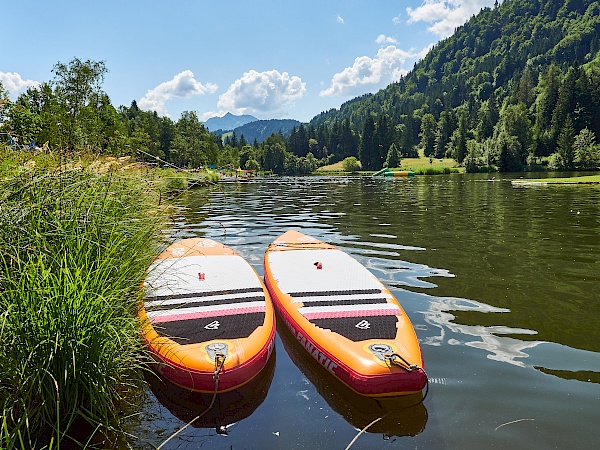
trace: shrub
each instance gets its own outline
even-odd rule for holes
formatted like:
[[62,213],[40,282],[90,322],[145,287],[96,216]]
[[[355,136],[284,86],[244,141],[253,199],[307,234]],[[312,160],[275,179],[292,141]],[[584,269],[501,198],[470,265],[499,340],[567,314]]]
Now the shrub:
[[342,165],[343,170],[347,172],[356,172],[360,170],[362,166],[361,165],[360,161],[358,161],[356,157],[348,157],[343,160]]

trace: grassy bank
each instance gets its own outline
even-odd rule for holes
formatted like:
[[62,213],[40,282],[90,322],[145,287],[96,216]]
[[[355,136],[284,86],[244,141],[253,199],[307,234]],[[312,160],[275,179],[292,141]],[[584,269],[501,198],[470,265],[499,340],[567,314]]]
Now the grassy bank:
[[24,155],[0,149],[0,341],[0,407],[3,413],[0,428],[0,448],[57,448],[75,438],[85,445],[113,446],[102,441],[119,435],[120,422],[127,407],[128,391],[139,385],[139,369],[145,362],[135,314],[140,294],[139,287],[149,263],[154,255],[165,212],[158,210],[161,194],[157,189],[159,181],[142,168],[119,172],[104,166],[106,162],[76,160],[67,162],[52,155]]

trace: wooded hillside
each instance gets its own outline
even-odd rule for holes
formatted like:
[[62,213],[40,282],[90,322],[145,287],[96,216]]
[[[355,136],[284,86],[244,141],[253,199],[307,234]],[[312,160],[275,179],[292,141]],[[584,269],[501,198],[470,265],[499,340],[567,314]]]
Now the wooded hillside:
[[[557,168],[598,165],[597,155],[590,161],[583,158],[600,136],[600,2],[588,0],[508,0],[493,8],[485,8],[457,30],[454,35],[438,43],[407,76],[375,94],[357,98],[313,118],[309,125],[324,134],[334,134],[345,126],[361,139],[356,154],[369,169],[380,169],[393,142],[405,156],[414,155],[416,145],[422,147],[427,155],[438,157],[451,156],[469,167],[495,164],[502,170],[519,170],[538,161],[539,157],[555,155],[550,161]],[[328,153],[339,159],[347,156],[345,149],[327,147]]]

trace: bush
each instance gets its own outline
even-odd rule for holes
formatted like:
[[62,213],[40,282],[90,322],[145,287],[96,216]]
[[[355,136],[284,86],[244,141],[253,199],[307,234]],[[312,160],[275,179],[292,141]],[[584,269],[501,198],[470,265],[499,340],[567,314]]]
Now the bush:
[[562,155],[557,152],[556,152],[551,155],[550,156],[548,160],[548,169],[553,170],[561,170],[565,168],[565,162],[562,156]]
[[343,170],[347,172],[356,172],[360,170],[362,166],[361,165],[360,161],[358,161],[356,157],[348,157],[343,160],[342,165]]

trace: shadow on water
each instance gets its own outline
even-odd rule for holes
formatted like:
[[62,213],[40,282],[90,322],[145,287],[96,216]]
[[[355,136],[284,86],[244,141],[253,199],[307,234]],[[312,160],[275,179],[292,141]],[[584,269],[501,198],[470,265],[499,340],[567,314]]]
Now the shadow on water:
[[287,353],[292,361],[315,387],[317,391],[332,409],[339,414],[351,425],[357,429],[362,430],[367,427],[366,432],[374,434],[382,434],[385,440],[396,436],[415,436],[424,431],[428,416],[427,410],[422,401],[423,397],[422,393],[391,398],[372,398],[359,395],[350,389],[314,360],[297,341],[283,324],[283,320],[277,315],[277,331]]
[[214,404],[210,410],[200,418],[193,420],[204,412],[211,402],[213,394],[207,394],[184,389],[151,372],[145,375],[150,388],[156,399],[176,417],[186,423],[192,422],[191,426],[198,428],[213,428],[220,434],[226,433],[227,427],[248,417],[262,404],[266,397],[274,375],[276,363],[275,351],[274,350],[266,365],[256,377],[238,389],[216,395]]

